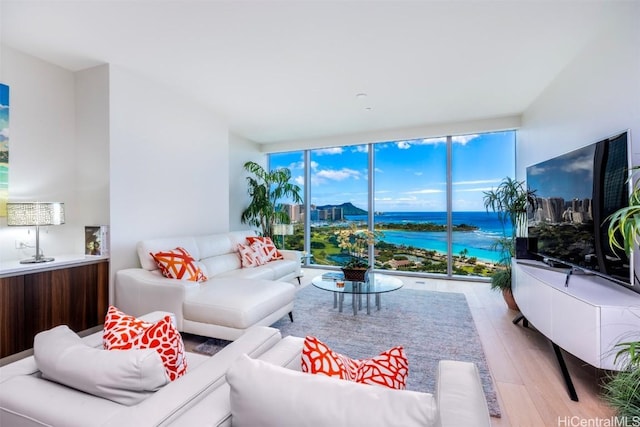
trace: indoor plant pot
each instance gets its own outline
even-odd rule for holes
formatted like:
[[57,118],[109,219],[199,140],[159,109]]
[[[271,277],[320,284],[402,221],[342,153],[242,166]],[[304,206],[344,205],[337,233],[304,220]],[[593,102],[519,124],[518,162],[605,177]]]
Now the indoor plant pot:
[[343,267],[342,270],[346,281],[361,282],[365,282],[368,270],[368,267]]
[[511,289],[509,288],[506,288],[502,289],[502,294],[505,302],[510,310],[519,311],[519,308],[516,302]]

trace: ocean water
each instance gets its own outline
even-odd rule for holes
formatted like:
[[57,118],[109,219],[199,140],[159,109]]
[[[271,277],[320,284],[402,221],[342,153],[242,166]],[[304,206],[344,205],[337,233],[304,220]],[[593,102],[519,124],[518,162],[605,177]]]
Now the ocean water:
[[[499,260],[501,254],[491,249],[493,242],[504,233],[497,214],[492,212],[479,211],[477,212],[453,212],[453,225],[468,224],[479,228],[474,231],[465,231],[453,232],[453,255],[459,255],[465,248],[467,251],[466,257],[476,257],[480,260],[495,262]],[[384,236],[381,240],[391,244],[410,246],[422,249],[433,250],[442,253],[447,253],[447,237],[446,232],[412,231],[403,230],[384,230]],[[375,215],[374,220],[376,224],[385,223],[425,223],[446,224],[446,212],[386,212],[382,214]],[[367,215],[349,215],[345,217],[351,221],[367,221]],[[510,226],[506,229],[506,233],[511,234]]]

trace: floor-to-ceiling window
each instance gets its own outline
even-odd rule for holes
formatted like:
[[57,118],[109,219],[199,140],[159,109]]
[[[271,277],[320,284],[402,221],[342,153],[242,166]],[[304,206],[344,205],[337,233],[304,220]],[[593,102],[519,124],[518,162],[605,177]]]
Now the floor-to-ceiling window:
[[417,273],[432,273],[486,277],[493,273],[498,256],[491,246],[502,231],[494,213],[485,211],[482,192],[496,186],[505,176],[514,176],[515,131],[399,141],[272,154],[268,157],[270,168],[287,167],[291,169],[294,181],[304,189],[305,205],[289,207],[295,233],[284,237],[286,247],[309,251],[309,263],[328,266],[342,266],[349,257],[337,246],[336,231],[353,224],[362,229],[370,228],[383,233],[375,245],[372,263],[375,268]]
[[447,235],[447,145],[446,138],[425,139],[374,144],[375,165],[374,184],[375,229],[381,232],[382,236],[376,244],[376,264],[385,269],[414,272],[447,273],[447,256],[448,252]]
[[[293,249],[304,251],[304,232],[305,204],[295,204],[289,199],[279,200],[281,208],[286,210],[289,216],[292,227],[289,228],[285,227],[277,231],[281,233],[274,236],[276,243],[280,248]],[[291,171],[292,177],[292,182],[300,187],[300,193],[304,199],[305,189],[305,155],[303,151],[298,151],[294,152],[274,153],[269,155],[269,169],[287,168]]]
[[338,246],[336,232],[351,224],[355,224],[357,228],[368,229],[367,213],[368,209],[368,145],[310,150],[310,199],[309,208],[310,242],[309,248],[315,264],[328,265],[343,265],[350,260],[350,255],[343,252]]
[[[451,174],[452,189],[451,193],[452,219],[452,235],[453,275],[490,276],[495,270],[495,262],[500,259],[500,254],[492,247],[496,238],[502,235],[503,231],[496,213],[486,211],[483,200],[484,191],[497,186],[504,177],[514,175],[515,152],[515,132],[496,132],[451,137]],[[510,234],[510,229],[505,231]]]

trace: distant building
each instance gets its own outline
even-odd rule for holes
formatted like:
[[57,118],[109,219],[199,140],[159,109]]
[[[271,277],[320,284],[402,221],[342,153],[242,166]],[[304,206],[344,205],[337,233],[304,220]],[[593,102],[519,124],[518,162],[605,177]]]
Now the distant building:
[[312,221],[328,221],[326,222],[339,221],[344,220],[343,209],[338,207],[334,207],[323,209],[319,209],[314,205],[311,206],[310,219]]
[[299,223],[304,222],[304,204],[286,204],[282,206],[287,212],[289,216],[291,223]]
[[567,202],[562,198],[554,197],[548,198],[537,198],[537,205],[538,207],[534,213],[533,218],[534,222],[558,223],[562,222],[577,223],[585,223],[593,220],[592,209],[592,204],[591,199],[574,199]]

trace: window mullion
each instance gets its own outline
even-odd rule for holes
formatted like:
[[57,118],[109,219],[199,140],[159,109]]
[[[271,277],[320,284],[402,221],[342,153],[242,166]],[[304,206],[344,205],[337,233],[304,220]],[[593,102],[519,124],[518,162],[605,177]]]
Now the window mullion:
[[[374,154],[374,146],[371,142],[368,146],[368,228],[370,231],[374,231],[375,225],[375,192],[374,173],[375,169],[374,167],[375,163]],[[375,249],[372,243],[368,248],[368,252],[369,266],[372,267],[375,265]]]
[[452,193],[453,195],[452,186],[452,137],[447,135],[447,154],[446,177],[446,195],[447,217],[447,276],[450,277],[453,275],[453,246],[452,223]]

